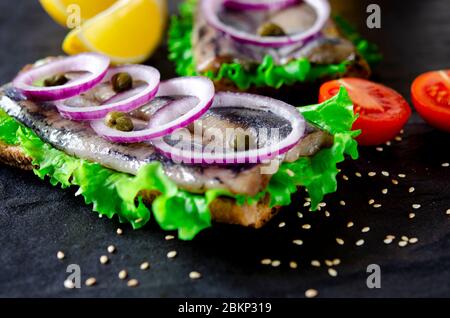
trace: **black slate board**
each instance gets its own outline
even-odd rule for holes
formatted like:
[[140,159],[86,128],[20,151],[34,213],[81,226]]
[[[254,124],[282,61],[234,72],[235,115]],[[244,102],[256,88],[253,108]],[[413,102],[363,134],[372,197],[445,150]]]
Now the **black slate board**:
[[[219,224],[200,234],[193,242],[165,241],[163,232],[154,223],[139,231],[132,231],[129,226],[121,225],[125,233],[121,237],[115,234],[119,222],[98,218],[79,197],[74,197],[75,190],[61,190],[41,181],[31,173],[0,166],[0,296],[78,297],[83,296],[120,297],[181,297],[252,296],[303,297],[305,289],[314,288],[324,297],[450,296],[450,217],[444,213],[450,206],[450,168],[442,168],[441,163],[450,161],[450,135],[439,132],[423,123],[415,114],[405,129],[403,140],[379,152],[371,148],[361,149],[361,158],[355,162],[347,162],[341,167],[350,180],[341,180],[338,192],[326,199],[331,216],[326,218],[323,211],[311,213],[304,207],[301,194],[268,225],[259,231]],[[449,67],[450,45],[450,6],[447,0],[415,1],[370,1],[380,4],[382,9],[382,29],[369,31],[363,24],[366,16],[365,8],[369,1],[333,1],[337,9],[357,25],[363,34],[380,46],[385,58],[376,71],[375,78],[409,96],[409,86],[414,77],[424,71]],[[53,23],[40,8],[37,1],[21,1],[3,0],[0,4],[0,79],[2,83],[9,81],[23,65],[45,56],[61,54],[59,46],[65,31]],[[67,291],[63,286],[67,264],[80,264],[83,279],[94,275],[98,281],[98,286]],[[366,266],[373,263],[380,264],[382,273],[382,289],[366,288]],[[167,60],[165,50],[161,49],[150,62],[161,70],[165,79],[174,76],[173,67]],[[401,248],[396,243],[385,245],[382,240],[388,234],[420,238],[417,244]],[[121,268],[127,268],[131,276],[140,280],[140,287],[131,289],[116,277]],[[329,277],[323,260],[341,258],[337,278]],[[101,265],[98,260],[110,243],[118,248],[109,265]],[[262,258],[281,260],[279,268],[260,265]],[[413,202],[423,205],[412,221],[408,218]],[[192,269],[202,273],[203,278],[192,282],[187,275]],[[372,198],[383,205],[379,210],[368,206],[367,201]],[[146,260],[151,263],[151,269],[145,272],[139,270],[139,264]],[[393,185],[390,180],[399,173],[407,174],[405,179],[397,178],[400,185]],[[66,258],[63,262],[56,259],[57,250],[65,250]],[[175,259],[167,260],[166,253],[174,249],[179,253]],[[311,260],[321,260],[322,266],[316,269],[310,265]],[[288,268],[289,261],[297,261],[300,267],[295,270]],[[303,239],[304,246],[292,245],[292,239]],[[336,236],[345,239],[345,246],[336,245]],[[358,248],[354,242],[363,238],[366,243]],[[313,229],[305,230],[300,226],[311,223]],[[377,171],[377,177],[367,177],[369,171]],[[383,169],[391,173],[390,177],[381,176]],[[366,225],[372,229],[367,233],[360,232]],[[407,193],[410,186],[417,188],[413,194]],[[380,194],[383,188],[390,189],[387,195]],[[297,218],[297,211],[303,212],[304,218]],[[348,221],[354,222],[354,227],[347,229]],[[356,177],[354,172],[362,172],[363,178]],[[284,229],[277,226],[280,222],[286,222]],[[173,10],[177,1],[169,1]],[[345,199],[345,207],[338,203]]]

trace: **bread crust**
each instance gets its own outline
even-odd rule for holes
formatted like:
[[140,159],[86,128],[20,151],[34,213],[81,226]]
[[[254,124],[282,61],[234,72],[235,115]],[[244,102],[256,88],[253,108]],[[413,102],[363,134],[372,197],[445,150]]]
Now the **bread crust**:
[[[254,205],[237,205],[233,198],[219,197],[210,204],[210,209],[212,216],[212,220],[216,222],[234,224],[248,227],[259,228],[263,226],[267,222],[279,211],[280,207],[269,208],[269,197],[264,198]],[[32,160],[24,154],[20,146],[14,146],[8,145],[0,141],[0,162],[5,164],[11,166],[25,170],[33,170]],[[149,205],[156,197],[158,193],[154,191],[142,191],[141,194],[145,203]]]

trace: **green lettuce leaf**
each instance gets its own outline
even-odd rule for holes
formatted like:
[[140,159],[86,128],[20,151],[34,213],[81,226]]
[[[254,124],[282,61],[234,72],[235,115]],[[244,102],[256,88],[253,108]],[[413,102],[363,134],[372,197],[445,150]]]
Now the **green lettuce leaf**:
[[[301,58],[282,65],[276,65],[272,56],[268,55],[264,57],[262,63],[251,69],[238,63],[224,63],[217,72],[210,71],[203,74],[197,74],[195,62],[191,42],[195,11],[198,0],[185,0],[180,6],[179,15],[172,17],[169,32],[168,46],[169,50],[169,59],[175,63],[177,73],[183,76],[204,75],[214,80],[228,79],[237,85],[240,89],[245,90],[252,86],[260,87],[267,86],[275,88],[279,88],[284,85],[290,85],[296,82],[310,82],[326,76],[338,76],[346,72],[348,65],[347,61],[338,64],[322,65],[312,64],[305,58]],[[339,18],[340,24],[346,33],[353,42],[361,55],[367,59],[370,63],[377,60],[380,56],[376,47],[360,37],[355,30],[350,28],[341,17]]]
[[[83,196],[86,203],[93,205],[93,210],[110,218],[117,216],[121,222],[129,222],[136,229],[140,228],[148,222],[153,214],[156,221],[163,230],[177,230],[180,239],[189,240],[202,230],[211,226],[211,214],[208,205],[221,195],[236,199],[237,204],[254,204],[267,195],[270,195],[270,206],[282,206],[290,204],[292,195],[300,185],[306,187],[311,198],[314,209],[326,194],[336,191],[337,185],[336,176],[338,172],[337,164],[345,159],[345,154],[357,159],[357,143],[353,138],[359,133],[350,130],[356,117],[353,115],[352,104],[344,88],[341,88],[340,92],[333,98],[321,104],[298,109],[308,121],[334,135],[334,143],[331,148],[322,150],[311,158],[302,158],[292,163],[283,163],[265,190],[252,197],[241,195],[235,195],[220,189],[210,190],[203,194],[193,194],[178,188],[164,173],[160,163],[155,162],[142,167],[135,176],[111,170],[99,164],[72,157],[44,142],[30,129],[25,127],[7,115],[4,111],[0,111],[0,140],[11,145],[19,145],[26,154],[33,159],[33,163],[37,168],[33,171],[42,179],[48,177],[52,185],[59,185],[64,188],[74,186],[79,188],[77,194]],[[158,194],[150,209],[142,200],[142,191],[153,191]]]

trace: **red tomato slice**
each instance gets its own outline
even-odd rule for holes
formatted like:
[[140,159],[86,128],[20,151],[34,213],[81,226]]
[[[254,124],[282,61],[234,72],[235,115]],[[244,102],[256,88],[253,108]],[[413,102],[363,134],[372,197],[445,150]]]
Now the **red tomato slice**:
[[357,78],[342,78],[342,79],[330,81],[323,84],[320,89],[319,98],[319,102],[322,102],[337,94],[341,85],[346,88],[350,97],[354,104],[354,111],[360,115],[353,126],[354,130],[361,129],[362,133],[357,139],[361,145],[378,145],[387,142],[396,136],[404,126],[408,120],[411,114],[411,110],[407,102],[399,93],[392,89],[383,85],[366,80]]
[[412,101],[418,113],[431,125],[439,129],[450,132],[450,70],[442,70],[425,73],[416,78],[411,87]]

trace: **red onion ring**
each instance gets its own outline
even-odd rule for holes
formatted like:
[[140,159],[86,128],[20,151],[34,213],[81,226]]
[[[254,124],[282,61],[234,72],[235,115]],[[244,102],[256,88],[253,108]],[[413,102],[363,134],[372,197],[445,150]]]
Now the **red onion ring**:
[[[103,55],[94,53],[85,53],[68,57],[62,59],[58,59],[38,67],[32,68],[19,74],[13,81],[13,86],[24,94],[27,98],[38,101],[52,101],[69,98],[80,94],[90,89],[102,81],[106,74],[110,62],[109,58]],[[68,82],[67,84],[51,87],[39,87],[31,85],[36,81],[59,73],[75,72],[76,71],[82,71],[89,72],[90,74]]]
[[242,93],[221,92],[216,94],[212,108],[217,108],[232,107],[238,105],[245,107],[263,111],[267,111],[284,118],[291,123],[292,129],[289,135],[275,145],[269,145],[261,148],[235,152],[215,153],[206,153],[199,151],[188,149],[183,149],[169,144],[162,138],[152,141],[152,144],[162,153],[176,162],[182,162],[186,164],[214,164],[259,163],[272,159],[287,152],[297,144],[300,139],[304,136],[306,124],[304,118],[295,107],[281,101],[266,97],[257,95]]
[[265,47],[274,47],[274,48],[301,43],[305,44],[318,36],[325,25],[329,18],[331,9],[328,0],[304,0],[304,2],[312,7],[316,11],[317,17],[313,26],[306,31],[296,34],[284,36],[261,36],[238,30],[231,26],[224,24],[218,17],[217,12],[223,7],[225,0],[202,0],[201,4],[201,8],[205,17],[210,25],[222,32],[229,35],[234,40],[241,43]]
[[109,127],[105,125],[104,120],[92,121],[91,126],[96,133],[111,141],[121,143],[134,143],[146,141],[168,135],[175,131],[188,125],[202,116],[210,107],[213,101],[215,91],[213,82],[205,77],[184,77],[161,82],[157,96],[193,96],[198,98],[198,101],[193,108],[189,98],[183,102],[175,102],[177,106],[175,113],[171,107],[165,107],[157,112],[159,117],[163,122],[159,125],[157,121],[151,120],[147,129],[129,132],[123,132]]
[[223,5],[228,8],[233,10],[244,11],[255,11],[274,10],[278,10],[286,8],[301,2],[301,0],[224,0]]
[[125,72],[130,74],[134,81],[142,81],[147,84],[144,88],[138,87],[114,96],[105,103],[99,106],[77,107],[73,107],[66,104],[67,100],[57,101],[55,104],[58,110],[63,117],[73,120],[94,120],[104,118],[108,113],[112,111],[129,112],[147,103],[153,99],[157,92],[160,81],[160,74],[158,70],[150,66],[138,65],[127,65],[109,69],[103,81],[108,82],[116,73]]

